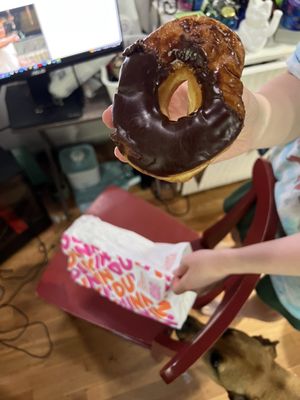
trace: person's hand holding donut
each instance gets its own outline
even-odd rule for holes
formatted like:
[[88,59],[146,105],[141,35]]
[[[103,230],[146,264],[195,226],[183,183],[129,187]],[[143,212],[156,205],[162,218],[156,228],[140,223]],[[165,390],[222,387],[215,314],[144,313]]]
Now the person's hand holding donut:
[[[248,89],[244,87],[243,96],[243,100],[246,112],[245,123],[245,127],[232,145],[226,150],[218,156],[212,162],[217,162],[232,158],[253,149],[252,142],[253,142],[252,135],[253,130],[249,129],[248,119],[252,120],[252,117],[248,118],[249,114],[255,113],[255,110],[253,110],[254,96]],[[186,113],[187,91],[187,84],[182,84],[172,96],[169,107],[170,116],[175,120]],[[112,118],[112,111],[113,105],[111,105],[102,113],[102,120],[109,129],[114,129]],[[115,149],[115,156],[122,162],[126,163],[127,159],[122,154],[116,146]]]
[[120,75],[118,91],[115,96],[113,106],[104,112],[102,121],[115,131],[110,135],[116,146],[115,154],[121,161],[126,162],[139,171],[153,177],[171,182],[185,182],[200,172],[210,163],[232,157],[250,149],[252,140],[242,131],[245,120],[245,100],[248,92],[243,90],[243,86],[240,80],[244,64],[244,49],[238,36],[226,26],[211,18],[190,16],[174,20],[162,26],[144,39],[138,41],[124,51],[125,58]]
[[[171,119],[175,121],[182,116],[186,115],[186,111],[188,106],[187,89],[187,83],[182,83],[184,84],[180,85],[170,100],[169,109],[170,120]],[[111,129],[114,128],[112,116],[112,111],[113,105],[111,105],[103,112],[102,116],[102,120],[107,127]],[[127,162],[127,159],[121,153],[117,147],[115,147],[115,155],[119,160],[123,162]]]

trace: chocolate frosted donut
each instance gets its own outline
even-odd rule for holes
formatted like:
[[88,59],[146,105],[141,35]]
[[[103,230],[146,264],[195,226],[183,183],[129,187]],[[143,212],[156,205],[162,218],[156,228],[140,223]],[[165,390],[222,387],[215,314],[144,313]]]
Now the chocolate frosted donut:
[[[111,138],[132,166],[144,173],[164,180],[183,182],[200,172],[215,157],[229,146],[236,138],[242,129],[245,113],[242,98],[243,87],[240,79],[244,62],[244,49],[237,35],[224,25],[217,21],[207,17],[189,16],[172,21],[164,25],[144,39],[137,42],[124,51],[125,59],[122,67],[118,91],[114,98],[113,113],[113,121],[116,129]],[[180,84],[184,81],[188,81],[189,114],[175,121],[169,120],[168,107],[171,97]]]

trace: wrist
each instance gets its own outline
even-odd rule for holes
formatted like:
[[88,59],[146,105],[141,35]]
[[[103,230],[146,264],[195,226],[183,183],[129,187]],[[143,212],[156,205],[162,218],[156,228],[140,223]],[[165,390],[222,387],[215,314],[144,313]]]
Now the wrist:
[[261,273],[259,260],[257,259],[257,255],[252,252],[253,251],[249,252],[247,247],[239,247],[241,248],[236,248],[220,249],[220,263],[223,275],[253,274],[259,274]]
[[243,99],[245,106],[246,111],[244,127],[242,133],[244,133],[247,138],[249,150],[252,150],[266,147],[264,136],[265,131],[268,126],[271,111],[269,102],[262,94],[258,93],[253,93],[245,88],[244,90]]
[[241,256],[238,250],[240,249],[232,248],[226,248],[224,249],[220,249],[216,250],[219,254],[219,261],[218,270],[219,268],[221,274],[225,276],[232,275],[241,274],[242,266],[241,260]]
[[226,265],[228,262],[228,270],[230,274],[270,274],[274,266],[274,262],[272,254],[265,248],[264,244],[255,244],[257,245],[244,246],[244,247],[228,249],[227,253],[223,255]]

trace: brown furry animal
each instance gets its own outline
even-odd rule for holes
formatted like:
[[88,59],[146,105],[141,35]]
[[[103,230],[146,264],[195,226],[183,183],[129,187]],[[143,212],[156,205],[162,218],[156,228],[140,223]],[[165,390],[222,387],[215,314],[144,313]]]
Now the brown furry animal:
[[[229,399],[234,400],[300,400],[300,381],[299,377],[286,370],[276,363],[276,346],[278,342],[272,342],[259,336],[250,337],[245,333],[235,329],[228,329],[209,351],[206,353],[202,359],[205,372],[216,382],[227,390]],[[180,340],[191,341],[194,335],[202,329],[203,325],[195,318],[189,317],[181,330],[176,332],[177,335]]]

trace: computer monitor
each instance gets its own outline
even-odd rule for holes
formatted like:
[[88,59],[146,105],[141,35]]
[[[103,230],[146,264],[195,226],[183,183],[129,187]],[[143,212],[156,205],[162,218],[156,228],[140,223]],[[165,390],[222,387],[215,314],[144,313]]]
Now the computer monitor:
[[[81,112],[80,101],[80,90],[64,101],[64,107],[55,105],[47,89],[49,81],[48,72],[56,68],[62,68],[67,65],[90,60],[103,55],[120,51],[123,47],[121,27],[117,4],[117,0],[0,0],[0,85],[19,80],[26,80],[20,85],[7,87],[6,101],[11,125],[16,128],[33,125],[41,123],[41,118],[52,119],[56,120],[75,117]],[[39,115],[28,107],[30,107],[43,113]],[[71,109],[67,112],[68,102]]]

